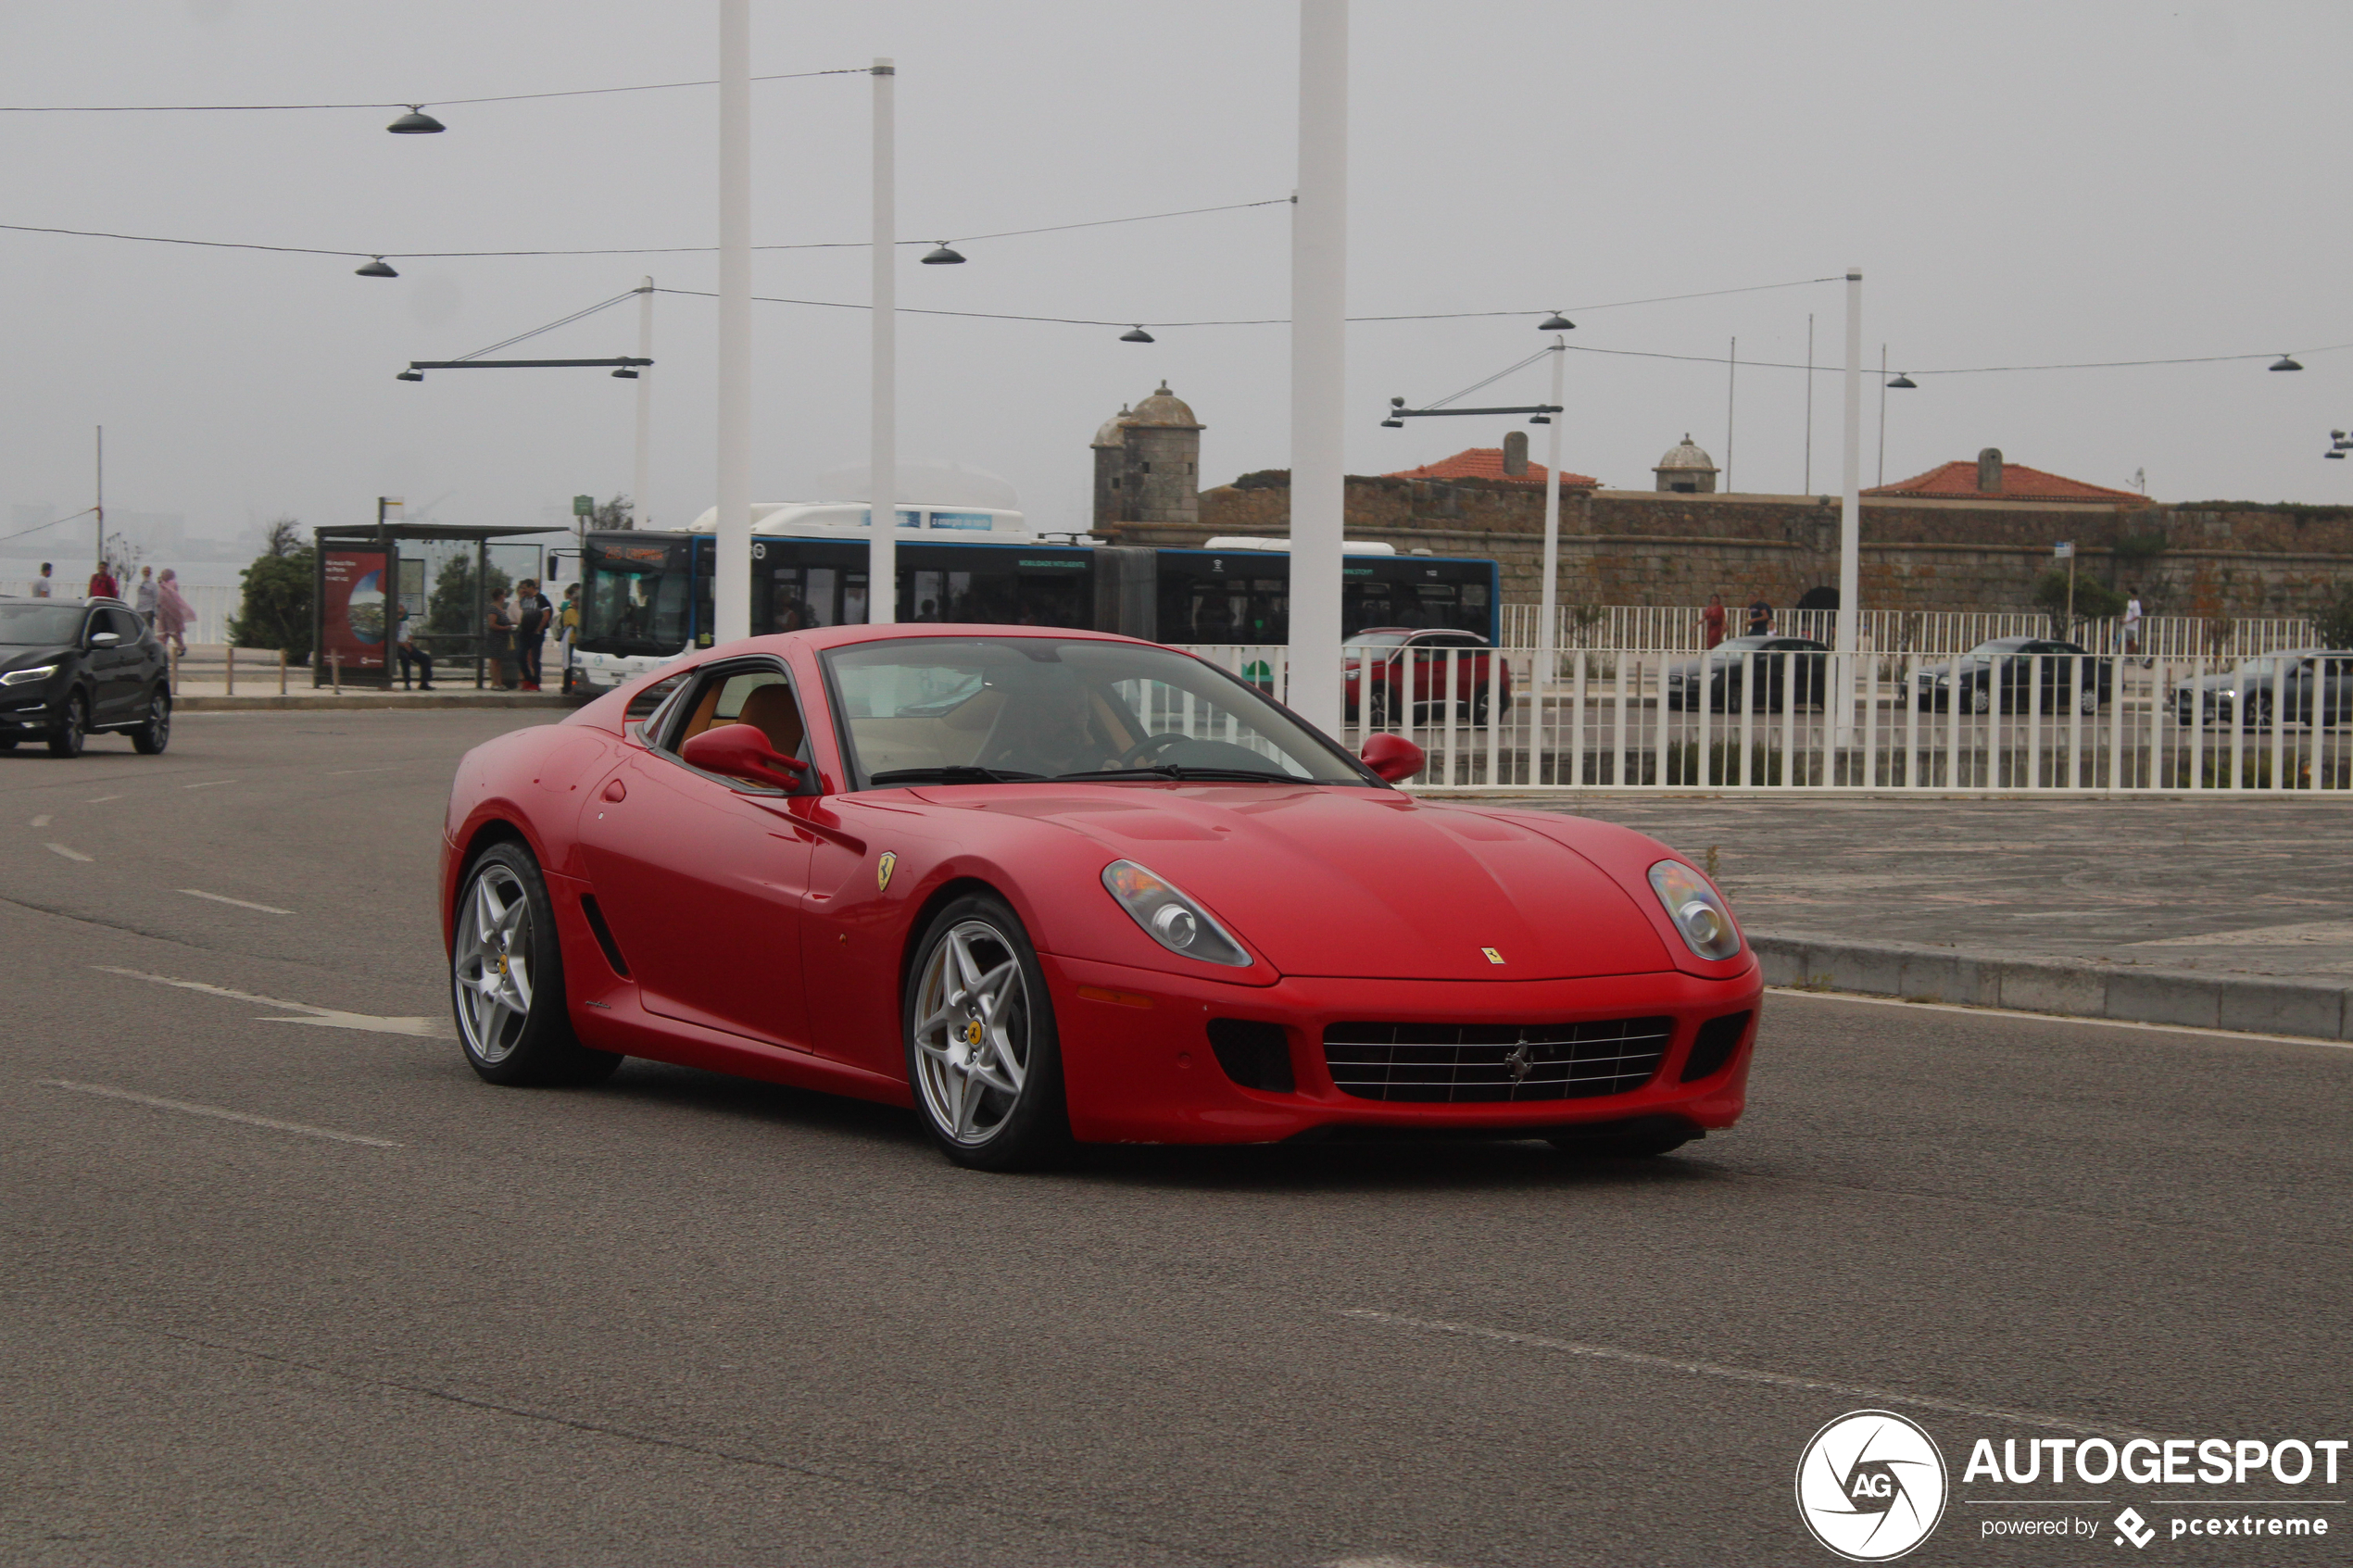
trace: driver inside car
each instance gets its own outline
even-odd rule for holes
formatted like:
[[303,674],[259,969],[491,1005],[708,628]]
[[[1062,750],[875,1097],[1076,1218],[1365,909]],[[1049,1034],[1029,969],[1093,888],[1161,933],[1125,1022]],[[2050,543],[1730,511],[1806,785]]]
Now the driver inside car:
[[1063,679],[1044,681],[1027,690],[1010,693],[998,733],[981,761],[983,766],[1045,775],[1100,770],[1113,764],[1116,748],[1108,747],[1097,734],[1089,714],[1090,699],[1088,690],[1065,675]]

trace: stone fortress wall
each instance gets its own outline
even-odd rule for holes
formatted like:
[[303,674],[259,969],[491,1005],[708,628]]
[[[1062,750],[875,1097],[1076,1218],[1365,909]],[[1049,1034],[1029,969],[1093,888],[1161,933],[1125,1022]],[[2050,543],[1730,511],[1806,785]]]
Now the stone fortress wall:
[[[2036,502],[1869,496],[1862,505],[1861,591],[1867,607],[1889,610],[2010,611],[2032,608],[2033,584],[2051,566],[2054,543],[2074,541],[2079,572],[2120,590],[2137,584],[2151,615],[2281,617],[2315,614],[2353,581],[2353,508],[2150,505],[2140,502]],[[1564,487],[1558,592],[1562,604],[1697,606],[1718,592],[1733,604],[1761,594],[1780,607],[1838,581],[1839,506],[1835,497]],[[1195,494],[1201,425],[1164,385],[1137,407],[1147,424],[1122,411],[1096,435],[1096,537],[1110,543],[1194,546],[1213,536],[1288,533],[1288,476],[1272,472]],[[1541,598],[1543,493],[1541,483],[1478,479],[1436,480],[1350,476],[1346,493],[1347,535],[1442,555],[1494,558],[1502,566],[1504,601],[1532,604]]]

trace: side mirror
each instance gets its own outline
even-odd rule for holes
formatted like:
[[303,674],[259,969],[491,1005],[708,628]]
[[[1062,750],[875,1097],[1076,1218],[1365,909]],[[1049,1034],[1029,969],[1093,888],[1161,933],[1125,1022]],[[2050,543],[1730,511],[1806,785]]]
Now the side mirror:
[[793,787],[807,772],[809,765],[776,752],[764,733],[753,724],[736,722],[709,728],[686,740],[679,754],[686,763],[703,771],[766,787]]
[[98,632],[92,634],[89,641],[94,648],[109,647],[116,646],[120,641],[119,633],[109,632]]
[[1386,782],[1398,783],[1413,777],[1425,767],[1426,754],[1421,746],[1400,735],[1384,733],[1373,735],[1365,742],[1361,754],[1362,759],[1372,771]]

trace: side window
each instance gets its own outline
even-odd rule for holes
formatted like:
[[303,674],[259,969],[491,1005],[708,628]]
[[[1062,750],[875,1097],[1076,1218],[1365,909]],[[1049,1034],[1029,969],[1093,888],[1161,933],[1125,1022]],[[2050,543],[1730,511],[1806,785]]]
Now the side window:
[[106,622],[105,629],[116,632],[124,646],[139,643],[145,633],[144,623],[134,612],[110,608],[103,611]]
[[631,697],[624,713],[624,725],[642,725],[680,688],[686,677],[682,673],[666,677],[645,687]]
[[761,730],[775,751],[785,756],[807,759],[806,730],[794,689],[786,673],[772,665],[714,670],[697,688],[690,698],[678,706],[679,718],[669,725],[661,748],[674,753],[695,735],[730,724],[751,724]]

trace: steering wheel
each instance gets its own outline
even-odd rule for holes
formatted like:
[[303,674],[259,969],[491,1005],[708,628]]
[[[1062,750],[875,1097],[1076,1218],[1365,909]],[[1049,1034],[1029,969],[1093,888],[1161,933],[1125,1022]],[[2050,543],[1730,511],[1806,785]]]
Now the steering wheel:
[[1165,732],[1161,734],[1148,736],[1121,754],[1114,761],[1114,765],[1122,768],[1132,767],[1157,757],[1160,752],[1190,738],[1178,732]]

